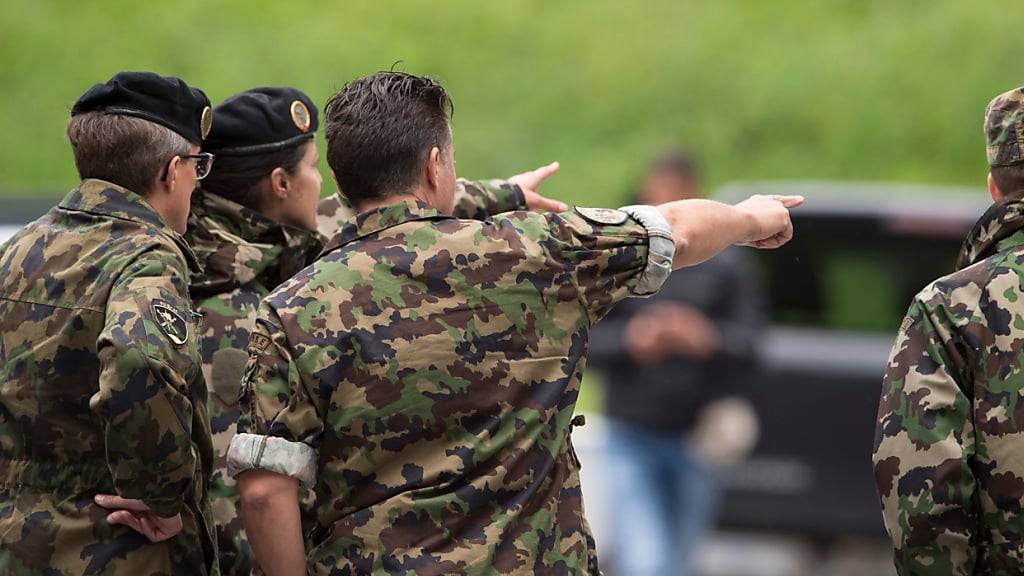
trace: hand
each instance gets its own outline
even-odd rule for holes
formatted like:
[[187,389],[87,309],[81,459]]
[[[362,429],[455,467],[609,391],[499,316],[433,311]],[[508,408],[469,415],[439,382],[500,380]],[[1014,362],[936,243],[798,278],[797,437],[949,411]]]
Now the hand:
[[105,518],[110,525],[125,525],[144,535],[153,543],[161,542],[170,539],[182,531],[183,525],[180,513],[167,519],[156,515],[140,500],[125,499],[115,495],[95,495],[94,500],[97,505],[113,511]]
[[801,205],[805,199],[801,196],[790,196],[774,195],[768,196],[756,195],[736,205],[737,209],[748,216],[752,222],[751,230],[747,238],[736,244],[767,249],[777,248],[788,242],[793,237],[793,229],[788,209]]
[[548,165],[510,177],[508,181],[519,186],[523,190],[527,208],[532,211],[561,212],[568,210],[568,206],[562,202],[549,199],[536,192],[543,181],[557,172],[561,166],[557,161]]

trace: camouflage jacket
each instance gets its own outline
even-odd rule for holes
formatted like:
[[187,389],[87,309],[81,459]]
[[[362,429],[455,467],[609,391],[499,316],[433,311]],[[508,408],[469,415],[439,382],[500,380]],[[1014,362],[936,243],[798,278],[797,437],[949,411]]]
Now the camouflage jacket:
[[278,285],[312,262],[323,246],[317,233],[280,224],[252,210],[214,194],[198,191],[194,195],[185,238],[202,264],[202,269],[193,271],[190,281],[190,290],[197,311],[202,315],[199,348],[204,376],[209,385],[209,411],[213,436],[214,464],[211,479],[211,498],[216,526],[221,571],[224,576],[247,575],[251,572],[251,553],[245,538],[240,516],[237,484],[226,473],[226,455],[239,415],[238,402],[239,384],[247,358],[245,351],[259,301]]
[[[235,481],[226,474],[227,449],[236,432],[239,386],[247,358],[245,351],[259,302],[274,288],[313,261],[322,247],[321,235],[280,224],[252,210],[219,196],[199,191],[194,196],[186,239],[204,266],[192,274],[190,290],[197,310],[202,314],[202,329],[199,340],[203,371],[210,386],[209,409],[213,433],[214,467],[211,482],[211,494],[219,546],[221,571],[224,576],[248,575],[251,568],[251,555],[240,519],[238,489]],[[479,218],[524,207],[522,191],[500,179],[481,183],[460,180],[456,192],[456,213],[467,218]],[[337,231],[340,218],[350,218],[352,214],[336,193],[320,202],[318,220],[325,238]]]
[[875,438],[874,470],[886,527],[894,543],[896,568],[901,575],[1018,575],[1024,573],[1024,461],[1024,373],[1021,369],[1024,337],[1024,205],[1019,201],[991,207],[968,236],[958,263],[958,271],[932,283],[916,296],[900,329],[885,374]]
[[[0,247],[0,516],[0,573],[69,575],[216,574],[216,549],[206,489],[212,454],[206,404],[207,390],[199,368],[194,325],[187,290],[187,266],[198,265],[187,245],[142,198],[122,188],[99,180],[86,180],[54,208]],[[161,517],[181,513],[184,532],[156,545],[129,528],[106,524],[107,511],[93,504],[96,493],[113,493],[143,501]]]
[[[274,291],[263,301],[249,346],[250,359],[243,387],[243,419],[228,459],[235,471],[258,467],[287,474],[316,485],[318,517],[307,562],[315,574],[598,574],[594,543],[584,518],[577,463],[569,435],[585,362],[589,328],[617,301],[635,292],[655,292],[668,273],[649,279],[652,262],[671,262],[671,252],[649,250],[648,230],[622,212],[588,210],[559,214],[512,212],[487,221],[459,220],[423,205],[399,203],[361,213],[340,228],[316,263]],[[668,226],[654,209],[662,239]]]
[[[516,185],[501,179],[474,181],[458,178],[453,213],[458,218],[482,220],[494,215],[526,208],[522,190]],[[324,238],[330,238],[355,215],[347,200],[339,194],[333,194],[320,201],[318,208],[318,230]]]

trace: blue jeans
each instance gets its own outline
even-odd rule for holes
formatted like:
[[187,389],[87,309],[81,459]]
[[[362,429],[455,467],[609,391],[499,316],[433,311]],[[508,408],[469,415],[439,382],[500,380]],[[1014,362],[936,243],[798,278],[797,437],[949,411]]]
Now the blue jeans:
[[621,422],[610,421],[608,444],[608,464],[610,483],[612,534],[614,539],[613,576],[690,576],[693,572],[695,555],[703,539],[715,521],[719,492],[718,482],[710,469],[695,459],[684,442],[685,435],[663,435]]

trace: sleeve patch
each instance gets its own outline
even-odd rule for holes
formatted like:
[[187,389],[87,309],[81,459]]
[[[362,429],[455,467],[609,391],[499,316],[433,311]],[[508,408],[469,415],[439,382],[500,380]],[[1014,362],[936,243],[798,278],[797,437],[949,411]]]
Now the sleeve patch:
[[182,346],[187,342],[189,335],[188,324],[185,320],[183,315],[165,301],[160,299],[154,299],[151,303],[151,309],[153,318],[157,325],[173,344],[177,346]]
[[269,337],[263,334],[252,332],[250,335],[248,346],[248,350],[249,354],[262,354],[269,346],[271,341]]
[[624,212],[619,210],[603,208],[589,208],[576,206],[574,209],[576,213],[589,222],[601,225],[621,225],[627,221],[628,215]]

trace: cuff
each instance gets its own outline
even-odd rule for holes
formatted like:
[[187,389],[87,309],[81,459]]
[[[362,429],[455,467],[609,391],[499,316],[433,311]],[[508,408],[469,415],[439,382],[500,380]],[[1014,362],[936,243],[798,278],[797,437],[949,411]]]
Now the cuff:
[[520,186],[507,180],[497,179],[480,182],[493,196],[495,203],[491,215],[495,215],[513,211],[527,210],[525,195]]
[[672,264],[675,252],[675,244],[670,226],[659,210],[655,206],[639,205],[632,205],[620,208],[621,211],[627,213],[646,229],[648,236],[648,259],[639,281],[633,291],[634,296],[645,297],[650,296],[659,291],[661,287],[672,271]]
[[315,487],[317,458],[314,449],[304,443],[288,441],[282,438],[245,433],[239,433],[232,439],[227,456],[227,470],[230,477],[235,478],[241,473],[253,469],[267,470],[297,479],[308,488]]

